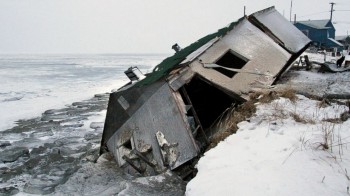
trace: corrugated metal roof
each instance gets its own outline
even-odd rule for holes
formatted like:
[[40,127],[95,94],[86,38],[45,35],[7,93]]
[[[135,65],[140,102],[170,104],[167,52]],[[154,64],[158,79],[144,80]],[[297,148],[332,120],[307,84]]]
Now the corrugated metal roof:
[[314,20],[302,21],[298,21],[296,22],[313,28],[320,29],[326,29],[331,28],[326,26],[328,24],[329,20],[330,19],[326,19],[324,20]]

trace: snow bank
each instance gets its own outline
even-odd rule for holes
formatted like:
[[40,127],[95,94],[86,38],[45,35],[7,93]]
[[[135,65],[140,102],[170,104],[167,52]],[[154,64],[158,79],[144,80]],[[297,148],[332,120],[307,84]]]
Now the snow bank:
[[[311,100],[299,95],[299,99],[295,104],[286,99],[282,98],[265,105],[258,105],[257,113],[250,121],[240,122],[237,134],[232,135],[222,142],[215,148],[205,153],[198,163],[198,174],[187,186],[186,195],[308,195],[346,195],[349,184],[349,177],[346,170],[350,170],[350,148],[346,147],[350,140],[350,120],[343,123],[337,124],[321,121],[326,118],[337,118],[343,112],[348,109],[344,106],[334,105],[319,109],[317,101]],[[329,132],[328,150],[323,150],[325,132]],[[305,124],[295,121],[292,115],[296,115],[309,122]]]

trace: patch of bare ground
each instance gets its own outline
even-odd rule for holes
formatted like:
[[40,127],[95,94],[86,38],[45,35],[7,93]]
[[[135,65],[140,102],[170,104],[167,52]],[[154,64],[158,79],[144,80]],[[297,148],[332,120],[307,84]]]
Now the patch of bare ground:
[[322,121],[327,122],[333,123],[336,124],[340,124],[349,119],[350,117],[350,112],[346,111],[342,113],[341,114],[339,117],[340,118],[326,118],[322,119]]
[[295,121],[300,123],[307,124],[315,124],[315,121],[312,119],[308,119],[310,118],[303,117],[296,113],[292,112],[291,111],[290,115]]
[[[218,124],[220,125],[220,131],[214,134],[210,139],[210,143],[207,149],[208,150],[214,147],[221,141],[222,141],[229,136],[237,132],[238,128],[237,124],[250,118],[256,111],[256,102],[263,104],[269,103],[276,99],[280,97],[289,98],[294,104],[298,98],[295,91],[291,88],[286,88],[281,90],[277,91],[254,92],[249,95],[249,100],[242,104],[237,107],[231,108],[227,113],[220,121]],[[292,113],[290,114],[297,122],[306,123],[314,123],[312,120],[306,119],[302,117],[297,114]],[[281,114],[286,117],[289,115],[284,112],[281,108]]]
[[221,141],[222,141],[230,135],[234,133],[238,130],[238,126],[237,125],[238,123],[248,119],[249,118],[256,112],[256,107],[253,100],[250,100],[236,107],[231,108],[225,116],[219,121],[221,131],[218,132],[213,135],[210,140],[210,143],[207,150],[208,150],[214,147]]
[[325,108],[331,105],[332,104],[328,101],[330,100],[324,99],[322,99],[322,100],[318,102],[317,106],[320,108]]
[[296,94],[296,91],[294,89],[290,88],[286,88],[278,92],[278,95],[281,97],[287,98],[293,102],[294,104],[298,99],[298,98]]
[[265,103],[269,103],[278,98],[282,97],[286,98],[290,100],[294,103],[298,100],[298,98],[295,90],[289,87],[276,91],[272,91],[256,92],[251,93],[249,97],[250,99],[251,100],[255,102]]

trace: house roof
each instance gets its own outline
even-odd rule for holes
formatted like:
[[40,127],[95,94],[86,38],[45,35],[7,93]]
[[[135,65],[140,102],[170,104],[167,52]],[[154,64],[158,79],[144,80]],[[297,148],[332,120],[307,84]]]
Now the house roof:
[[[214,38],[219,38],[224,36],[230,31],[239,23],[247,17],[243,17],[238,20],[229,24],[225,27],[220,29],[216,32],[203,37],[185,48],[177,52],[172,56],[165,59],[159,64],[155,66],[155,67],[151,73],[147,74],[146,78],[136,83],[133,87],[138,87],[148,85],[154,83],[168,74],[173,70],[179,67],[184,65],[180,63],[183,62],[190,55],[195,51],[202,47],[206,49],[212,45],[211,43],[207,48],[205,45],[210,42],[215,42]],[[275,11],[273,6],[271,7],[256,13],[258,15],[259,13],[270,12]],[[329,20],[325,20],[324,25],[325,26]],[[283,32],[282,34],[277,37],[283,37]],[[200,52],[202,51],[197,51]]]
[[330,20],[328,19],[324,19],[326,20],[314,20],[302,21],[298,21],[296,22],[313,28],[320,29],[326,29],[331,28],[326,26]]
[[158,80],[167,74],[184,60],[186,59],[186,57],[196,50],[204,45],[216,37],[220,37],[225,35],[228,32],[234,28],[243,18],[243,17],[236,21],[231,23],[227,26],[218,30],[217,32],[208,35],[203,37],[185,48],[184,48],[178,52],[177,52],[172,56],[165,59],[153,69],[152,73],[148,74],[147,77],[134,85],[135,87],[147,85],[152,83]]
[[336,45],[340,47],[344,47],[342,46],[344,45],[335,40],[331,38],[328,38],[328,40],[329,40]]
[[274,7],[272,7],[256,12],[249,16],[249,21],[256,26],[263,29],[263,31],[269,32],[272,34],[268,35],[273,37],[274,41],[284,48],[286,50],[292,54],[296,54],[306,46],[311,40],[307,37],[298,29],[293,25],[290,24],[287,19],[278,12]]

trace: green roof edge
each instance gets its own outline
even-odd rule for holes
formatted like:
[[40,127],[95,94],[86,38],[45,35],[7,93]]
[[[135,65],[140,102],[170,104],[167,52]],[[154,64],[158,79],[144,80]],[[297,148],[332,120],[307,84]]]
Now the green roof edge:
[[225,27],[220,29],[216,32],[205,36],[183,49],[178,52],[177,52],[172,56],[165,59],[153,69],[153,71],[149,74],[147,74],[147,77],[140,81],[135,84],[134,87],[138,87],[151,84],[157,81],[166,75],[184,60],[190,54],[208,42],[216,37],[220,37],[225,35],[225,34],[233,29],[239,22],[245,18],[246,17],[243,17],[238,20],[229,24],[229,25]]

